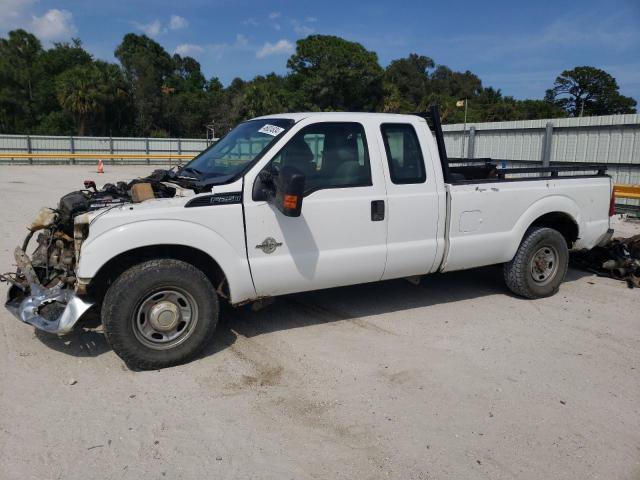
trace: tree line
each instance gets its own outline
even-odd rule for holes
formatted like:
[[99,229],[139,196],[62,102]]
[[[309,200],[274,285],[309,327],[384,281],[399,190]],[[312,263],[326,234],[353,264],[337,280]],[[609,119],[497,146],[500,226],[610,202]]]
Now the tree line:
[[463,121],[464,109],[455,105],[461,100],[468,99],[467,120],[471,122],[517,120],[635,112],[636,100],[621,94],[616,80],[607,72],[593,67],[583,66],[561,72],[543,99],[520,100],[505,95],[498,89],[483,86],[480,78],[470,71],[458,72],[423,55],[414,54],[392,61],[385,69],[380,65],[377,54],[356,43],[335,36],[313,35],[297,41],[295,53],[287,60],[288,73],[260,75],[248,81],[236,77],[226,88],[216,76],[207,80],[195,58],[168,53],[159,43],[144,35],[126,34],[114,52],[119,64],[94,59],[78,39],[44,48],[37,37],[21,29],[9,32],[6,38],[0,38],[0,133],[22,134],[205,137],[205,125],[213,124],[217,135],[222,134],[244,119],[266,114],[293,111],[355,111],[418,112],[437,102],[445,124]]

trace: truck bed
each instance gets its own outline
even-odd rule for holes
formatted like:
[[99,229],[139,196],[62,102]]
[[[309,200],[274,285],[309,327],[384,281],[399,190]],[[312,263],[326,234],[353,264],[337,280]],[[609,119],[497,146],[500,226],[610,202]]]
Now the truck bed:
[[[448,250],[440,271],[449,271],[506,262],[512,259],[527,228],[541,216],[546,215],[550,224],[559,220],[558,216],[570,214],[579,236],[572,246],[576,249],[593,248],[609,228],[609,203],[611,192],[611,180],[609,176],[596,174],[592,175],[553,176],[547,175],[540,177],[476,179],[447,184]],[[551,204],[558,210],[557,215],[547,213]]]

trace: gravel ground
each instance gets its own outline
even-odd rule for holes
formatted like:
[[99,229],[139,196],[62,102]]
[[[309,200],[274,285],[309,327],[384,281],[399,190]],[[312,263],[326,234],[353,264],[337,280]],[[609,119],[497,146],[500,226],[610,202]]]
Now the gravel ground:
[[[507,294],[497,267],[426,277],[419,286],[393,281],[287,296],[257,314],[243,308],[229,312],[219,326],[216,340],[200,359],[181,367],[149,372],[130,372],[110,349],[100,332],[87,330],[61,338],[46,335],[18,322],[2,308],[0,323],[0,479],[148,479],[256,478],[265,479],[337,478],[456,479],[639,479],[640,475],[640,292],[615,281],[572,269],[557,296],[530,302]],[[84,178],[112,181],[146,173],[149,167],[107,167],[106,175],[94,175],[92,167],[5,167],[0,167],[1,234],[0,239],[0,270],[10,270],[13,247],[23,240],[25,228],[41,205],[54,205],[62,194],[79,187]],[[617,222],[615,227],[627,235],[640,231],[637,224]]]

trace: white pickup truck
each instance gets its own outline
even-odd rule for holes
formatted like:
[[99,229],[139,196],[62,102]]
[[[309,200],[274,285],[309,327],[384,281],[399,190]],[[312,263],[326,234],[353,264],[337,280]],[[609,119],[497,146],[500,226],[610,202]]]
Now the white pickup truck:
[[[427,116],[365,113],[289,113],[262,117],[244,122],[179,170],[157,170],[149,177],[96,189],[94,182],[85,182],[85,189],[65,195],[56,209],[43,209],[30,227],[24,245],[16,249],[17,272],[2,276],[11,283],[6,306],[22,321],[51,333],[68,333],[90,308],[98,309],[109,344],[132,368],[159,368],[190,360],[213,338],[221,301],[236,305],[283,294],[471,268],[503,263],[505,282],[512,292],[530,299],[555,294],[566,273],[569,249],[589,249],[608,238],[612,184],[601,165],[515,169],[500,169],[490,162],[453,165],[447,158],[438,113],[435,107]],[[24,252],[35,231],[38,245],[30,257]],[[432,119],[433,135],[426,118]]]

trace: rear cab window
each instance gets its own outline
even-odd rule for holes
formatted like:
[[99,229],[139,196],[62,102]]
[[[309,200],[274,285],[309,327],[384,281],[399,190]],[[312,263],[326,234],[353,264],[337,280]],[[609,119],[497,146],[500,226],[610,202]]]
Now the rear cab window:
[[381,130],[390,173],[391,181],[395,184],[411,184],[424,183],[426,180],[426,172],[422,152],[415,129],[412,124],[381,124]]

